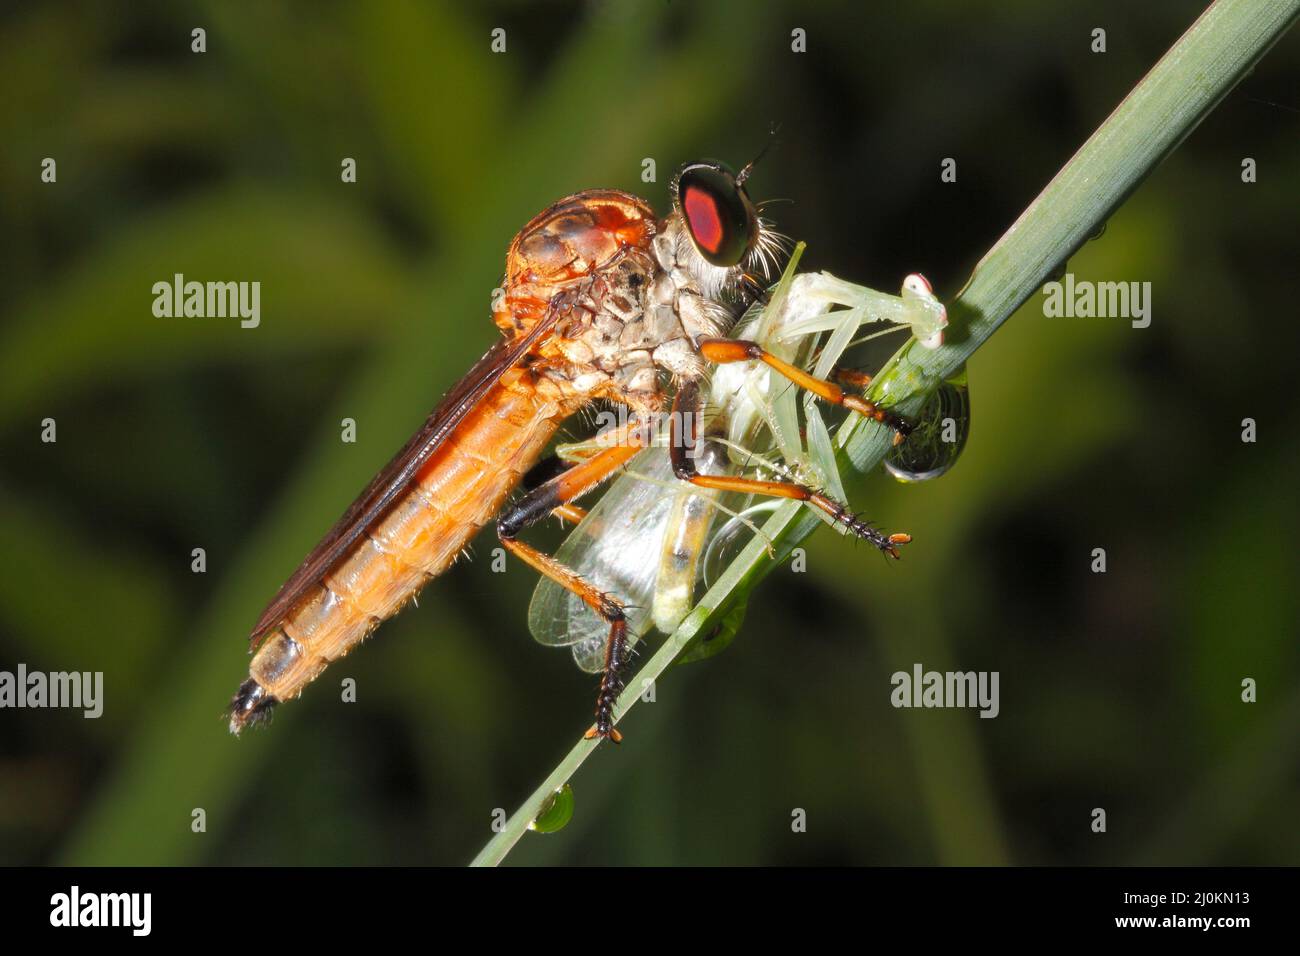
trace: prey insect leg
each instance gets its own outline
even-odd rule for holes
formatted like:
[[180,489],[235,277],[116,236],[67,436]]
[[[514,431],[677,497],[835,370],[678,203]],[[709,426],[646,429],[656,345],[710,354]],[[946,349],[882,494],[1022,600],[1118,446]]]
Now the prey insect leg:
[[911,542],[911,536],[905,533],[886,534],[859,519],[842,502],[800,483],[787,481],[770,481],[737,476],[700,475],[691,453],[698,441],[698,425],[703,408],[697,380],[689,380],[680,387],[675,397],[670,421],[671,435],[669,450],[673,470],[678,478],[700,487],[800,500],[813,505],[886,554],[896,559],[900,556],[897,546]]
[[[706,360],[718,364],[745,361],[760,361],[796,385],[831,403],[847,408],[887,426],[894,430],[896,444],[906,438],[914,426],[900,416],[857,395],[846,393],[841,385],[818,378],[770,353],[756,342],[736,339],[704,338],[699,344],[701,354]],[[832,374],[841,381],[853,382],[852,387],[858,387],[864,377],[868,384],[871,378],[849,370],[837,370]]]
[[579,598],[609,625],[605,663],[595,711],[595,723],[585,736],[608,738],[617,743],[622,739],[613,722],[613,707],[624,686],[623,674],[628,658],[627,625],[623,607],[615,597],[604,593],[553,557],[518,539],[518,534],[525,528],[569,505],[570,501],[589,491],[609,477],[643,448],[647,439],[641,434],[629,432],[627,444],[610,447],[571,467],[530,491],[510,506],[497,522],[498,535],[505,548],[536,570]]

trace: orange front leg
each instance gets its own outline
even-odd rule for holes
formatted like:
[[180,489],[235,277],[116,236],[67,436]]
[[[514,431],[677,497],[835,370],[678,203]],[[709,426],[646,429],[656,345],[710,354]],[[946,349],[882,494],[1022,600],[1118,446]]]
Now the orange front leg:
[[[701,414],[701,403],[697,381],[688,381],[681,386],[675,398],[671,420],[670,456],[674,472],[678,478],[700,487],[786,498],[806,502],[818,508],[859,537],[871,543],[884,553],[896,559],[901,557],[897,546],[911,542],[911,535],[904,533],[885,534],[855,515],[842,503],[803,484],[783,481],[767,481],[739,476],[721,476],[700,474],[687,450],[696,446],[698,425]],[[683,435],[680,430],[684,422],[690,430],[690,436]]]
[[[699,343],[700,354],[707,360],[719,364],[747,361],[760,361],[796,385],[831,403],[847,408],[892,428],[895,432],[895,444],[901,442],[912,430],[912,425],[900,416],[857,395],[848,393],[838,384],[818,378],[770,353],[756,342],[736,339],[704,338]],[[870,377],[850,370],[834,369],[832,376],[856,388],[871,382]]]

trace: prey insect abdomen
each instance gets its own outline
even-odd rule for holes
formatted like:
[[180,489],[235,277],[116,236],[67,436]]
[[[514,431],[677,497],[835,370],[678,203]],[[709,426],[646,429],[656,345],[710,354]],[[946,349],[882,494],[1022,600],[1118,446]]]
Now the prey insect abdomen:
[[490,520],[573,408],[541,396],[527,372],[506,376],[424,465],[410,488],[323,578],[319,588],[272,631],[253,658],[249,673],[264,695],[281,701],[295,697],[332,661],[348,653],[380,622],[394,614],[435,576],[445,571],[477,532]]

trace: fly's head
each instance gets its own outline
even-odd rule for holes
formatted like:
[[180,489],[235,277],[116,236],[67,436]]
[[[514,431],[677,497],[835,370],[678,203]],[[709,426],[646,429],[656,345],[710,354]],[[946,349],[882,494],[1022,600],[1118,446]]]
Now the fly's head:
[[662,237],[657,242],[662,259],[671,257],[670,270],[679,270],[710,300],[727,296],[745,301],[764,287],[760,279],[770,279],[777,271],[788,240],[772,229],[744,188],[753,164],[736,173],[717,160],[703,160],[685,164],[675,174],[671,188],[674,212],[667,219]]

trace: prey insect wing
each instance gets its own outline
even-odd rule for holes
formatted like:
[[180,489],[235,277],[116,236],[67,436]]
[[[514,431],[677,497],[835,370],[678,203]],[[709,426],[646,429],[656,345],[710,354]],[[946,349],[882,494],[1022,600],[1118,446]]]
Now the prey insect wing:
[[[668,483],[673,480],[662,449],[653,447],[639,453],[628,465],[628,473],[618,477],[556,551],[556,558],[599,589],[616,597],[624,606],[630,636],[634,638],[644,631],[656,582],[660,544],[673,496],[661,486],[637,476],[650,473]],[[601,671],[608,626],[575,595],[546,577],[540,580],[529,606],[528,620],[530,631],[540,643],[556,646],[572,646],[579,667],[592,673]]]
[[[656,445],[640,453],[566,539],[556,554],[558,559],[624,603],[630,642],[642,637],[652,624],[662,632],[669,633],[689,610],[700,573],[699,560],[708,541],[719,502],[730,507],[735,497],[688,485],[675,478],[665,448]],[[603,668],[607,626],[580,600],[548,578],[540,580],[529,607],[529,630],[540,644],[571,647],[576,664],[584,671],[595,673]],[[723,469],[724,452],[714,455],[714,470]]]

